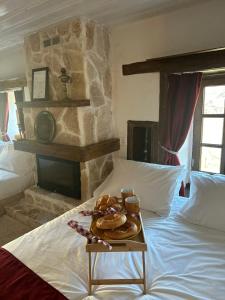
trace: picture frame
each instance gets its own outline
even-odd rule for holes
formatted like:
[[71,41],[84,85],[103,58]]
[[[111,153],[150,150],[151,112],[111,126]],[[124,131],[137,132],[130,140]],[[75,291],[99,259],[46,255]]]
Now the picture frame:
[[42,68],[32,69],[32,101],[41,101],[48,100],[49,79],[49,69],[48,67],[44,67]]

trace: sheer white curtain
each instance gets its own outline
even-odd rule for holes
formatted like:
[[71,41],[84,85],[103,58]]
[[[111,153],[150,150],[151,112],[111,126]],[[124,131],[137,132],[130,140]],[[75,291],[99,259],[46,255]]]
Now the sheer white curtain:
[[15,102],[15,100],[14,91],[8,91],[7,94],[8,92],[9,110],[9,114],[8,129],[7,133],[10,138],[10,140],[13,140],[15,136],[15,135],[19,133],[18,126],[18,124],[16,112],[17,108]]
[[192,121],[187,137],[183,145],[179,151],[178,155],[181,165],[184,165],[186,169],[186,173],[184,179],[183,179],[185,184],[189,183],[190,181],[190,176],[192,165],[192,155],[193,137],[193,121]]

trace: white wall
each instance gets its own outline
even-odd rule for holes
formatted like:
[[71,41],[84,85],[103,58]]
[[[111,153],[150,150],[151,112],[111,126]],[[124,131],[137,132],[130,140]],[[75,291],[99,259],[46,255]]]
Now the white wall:
[[13,78],[25,77],[25,57],[23,47],[21,46],[22,47],[17,47],[4,50],[0,51],[0,80],[12,79]]
[[180,10],[164,15],[112,28],[112,55],[113,89],[113,109],[117,133],[121,139],[121,148],[120,155],[126,157],[127,120],[148,120],[157,121],[159,114],[159,74],[153,74],[122,76],[122,64],[140,61],[150,58],[194,51],[219,47],[225,47],[225,36],[224,32],[225,24],[225,1],[222,0],[208,1],[207,3]]

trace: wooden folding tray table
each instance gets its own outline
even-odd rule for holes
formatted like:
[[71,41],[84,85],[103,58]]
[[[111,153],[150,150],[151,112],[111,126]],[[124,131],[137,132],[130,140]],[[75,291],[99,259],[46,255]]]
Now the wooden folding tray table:
[[[105,285],[128,284],[143,284],[143,294],[147,293],[146,292],[146,282],[145,259],[145,251],[147,251],[147,247],[143,225],[141,214],[139,213],[138,217],[140,221],[141,225],[141,230],[138,235],[131,239],[125,240],[106,240],[112,245],[112,251],[102,244],[94,243],[92,244],[88,242],[86,246],[86,251],[88,252],[89,260],[89,295],[93,294],[92,293],[92,285]],[[142,278],[138,278],[134,279],[135,278],[123,279],[94,279],[94,266],[92,269],[92,253],[97,253],[99,252],[142,252],[142,256],[143,274]]]

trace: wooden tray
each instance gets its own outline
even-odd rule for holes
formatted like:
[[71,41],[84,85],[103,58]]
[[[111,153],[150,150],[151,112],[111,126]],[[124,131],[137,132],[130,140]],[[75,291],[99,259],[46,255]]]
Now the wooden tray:
[[[102,230],[96,227],[96,223],[98,218],[93,218],[90,229],[93,234],[101,238],[101,239],[108,240],[107,236],[105,234],[105,230]],[[136,224],[137,228],[138,229],[136,234],[126,239],[131,239],[138,235],[141,230],[141,223],[139,217],[135,218],[131,216],[127,216],[127,221],[128,221],[132,222]],[[122,240],[124,239],[120,239],[118,240]]]
[[[111,244],[112,248],[112,250],[110,250],[102,244],[97,243],[91,244],[93,243],[88,242],[86,246],[86,251],[89,252],[119,252],[140,251],[147,251],[147,246],[145,236],[142,219],[141,214],[142,213],[139,213],[137,222],[139,222],[139,231],[135,236],[131,237],[128,239],[115,240],[111,240],[104,238],[105,240]],[[96,227],[94,225],[96,221],[97,218],[93,218],[90,228],[92,231],[92,227]],[[100,229],[95,228],[98,230]],[[93,233],[96,234],[96,233],[98,232]]]
[[[142,213],[138,213],[137,219],[131,218],[133,217],[128,217],[128,221],[130,218],[134,219],[136,224],[138,225],[138,233],[134,236],[128,239],[116,240],[112,240],[104,239],[109,242],[112,247],[111,251],[108,247],[107,247],[102,244],[97,243],[93,243],[87,242],[86,249],[88,253],[89,269],[89,279],[88,294],[91,295],[92,293],[92,285],[100,285],[135,284],[143,284],[143,294],[146,294],[146,283],[145,260],[145,251],[147,251],[147,247],[143,225],[141,214]],[[94,279],[94,273],[95,265],[92,266],[92,253],[95,252],[135,252],[137,251],[142,252],[142,258],[143,276],[140,278],[129,278],[123,279],[119,278],[107,279],[101,278],[103,279]],[[104,233],[100,232],[95,225],[97,218],[93,217],[90,229],[94,234],[104,238]]]

